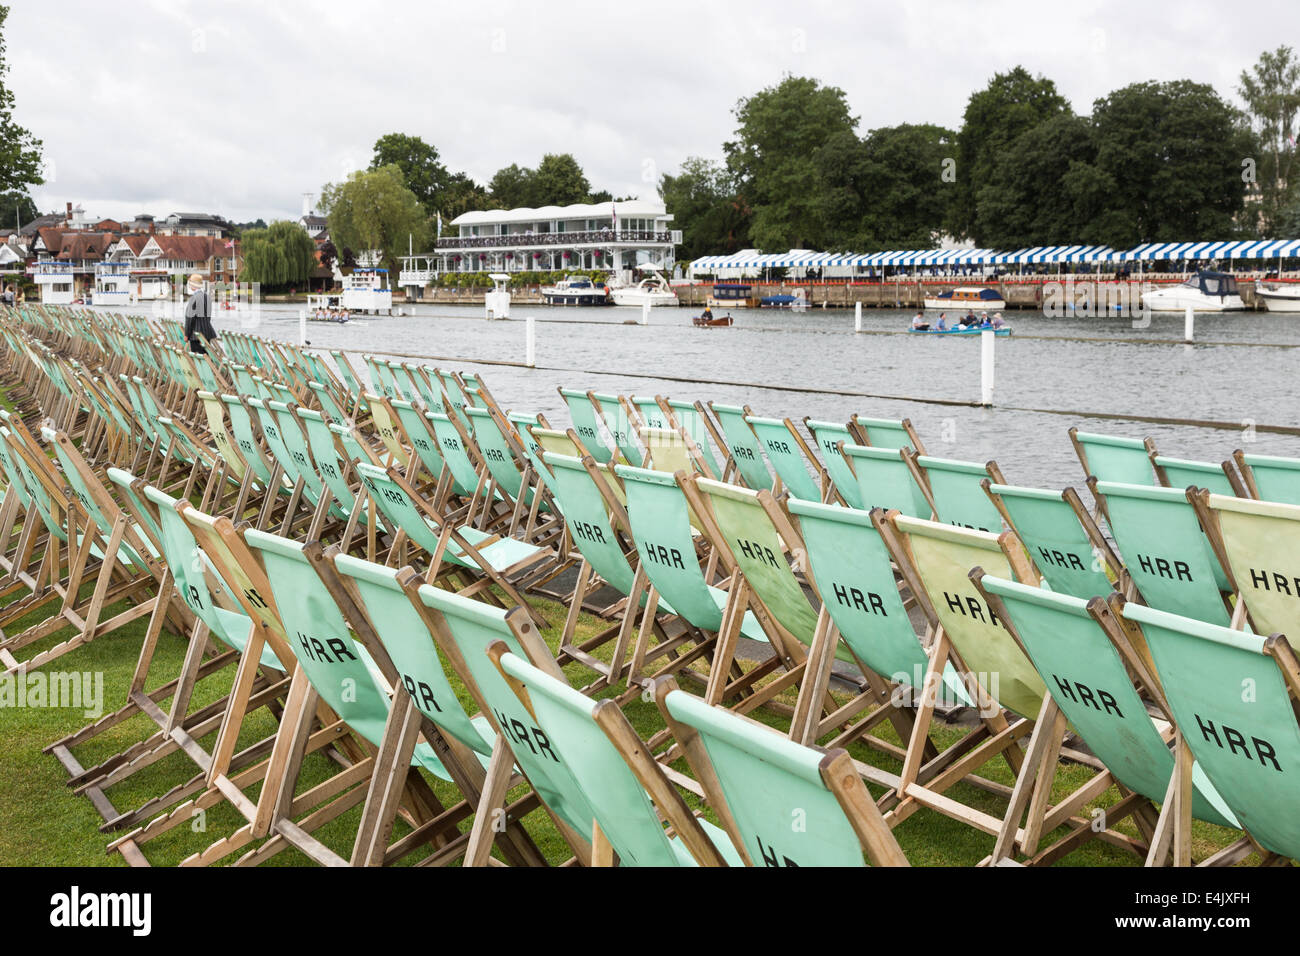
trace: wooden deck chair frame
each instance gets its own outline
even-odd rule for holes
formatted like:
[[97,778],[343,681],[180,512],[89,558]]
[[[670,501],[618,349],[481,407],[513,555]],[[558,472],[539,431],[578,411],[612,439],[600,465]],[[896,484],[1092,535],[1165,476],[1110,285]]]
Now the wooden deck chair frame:
[[1262,500],[1293,504],[1300,504],[1300,459],[1247,454],[1241,449],[1236,449],[1231,456],[1240,476],[1244,493],[1238,496]]

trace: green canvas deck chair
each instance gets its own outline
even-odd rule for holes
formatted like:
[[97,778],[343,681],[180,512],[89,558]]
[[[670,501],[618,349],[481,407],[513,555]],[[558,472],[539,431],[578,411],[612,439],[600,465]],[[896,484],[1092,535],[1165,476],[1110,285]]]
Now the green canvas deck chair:
[[[438,507],[444,507],[447,495],[452,493],[450,474],[444,475],[447,469],[445,460],[431,424],[420,407],[399,398],[380,407],[379,420],[383,420],[390,410],[396,417],[397,425],[392,430],[397,439],[393,446],[404,449],[410,447],[430,478],[439,485],[439,492],[435,494],[435,501]],[[385,438],[385,446],[392,448]]]
[[842,449],[844,458],[852,469],[863,509],[869,511],[874,508],[899,511],[911,517],[930,519],[934,510],[928,488],[918,482],[903,450],[865,446],[856,444],[843,444]]
[[[252,473],[254,485],[253,491],[260,494],[261,500],[254,526],[261,528],[268,527],[278,506],[287,514],[290,503],[295,501],[295,485],[277,459],[271,456],[263,443],[249,407],[240,395],[221,394],[220,398],[229,416],[231,431],[245,463]],[[251,500],[255,505],[257,493]],[[270,494],[269,489],[275,489],[275,494]]]
[[868,417],[855,414],[850,421],[850,428],[855,431],[860,438],[859,442],[875,448],[888,449],[912,448],[918,455],[927,455],[926,449],[909,419],[896,420]]
[[[283,638],[256,627],[225,584],[213,572],[183,513],[193,507],[117,469],[112,477],[143,524],[156,523],[159,530],[160,553],[167,572],[164,600],[154,607],[125,706],[49,748],[71,773],[70,787],[88,796],[105,817],[104,831],[115,831],[134,826],[205,789],[207,777],[221,774],[231,767],[233,735],[225,730],[234,713],[241,726],[244,713],[274,704],[288,689],[287,674],[293,671],[294,658]],[[182,753],[194,762],[198,776],[151,798],[132,811],[116,813],[105,792],[174,753]],[[193,625],[181,630],[188,635],[188,649],[178,675],[158,688],[147,691],[155,650],[171,603],[179,597]],[[138,712],[151,719],[156,731],[88,770],[82,770],[69,749],[117,726]],[[195,710],[190,709],[197,683],[238,663],[231,692]],[[121,847],[128,861],[139,862],[143,853],[134,839]],[[256,680],[241,680],[246,655]],[[199,741],[218,730],[215,746],[207,750]],[[160,705],[170,697],[171,704],[165,712]]]
[[748,487],[755,490],[762,489],[773,490],[774,480],[767,467],[760,443],[747,419],[753,413],[748,406],[733,406],[710,402],[708,406],[722,431],[720,449],[727,452],[730,471]]
[[412,467],[411,438],[402,426],[400,418],[390,399],[383,395],[372,393],[365,393],[365,398],[371,415],[374,433],[378,435],[389,455],[389,460],[404,469]]
[[909,744],[898,792],[899,802],[886,816],[892,827],[924,806],[993,836],[1002,830],[1003,818],[952,799],[945,792],[960,779],[1008,799],[1013,791],[974,773],[992,760],[1003,759],[1018,777],[1025,762],[1019,741],[1029,734],[1043,706],[1046,688],[1036,669],[990,609],[968,575],[976,566],[1005,579],[1030,580],[1035,576],[1019,542],[1010,531],[1000,535],[899,515],[874,512],[877,524],[909,588],[922,605],[934,633],[913,732],[914,739],[929,732],[936,703],[941,700],[947,664],[952,663],[976,706],[984,732],[982,742],[958,761],[924,782],[919,777],[924,751]]
[[[371,383],[375,392],[390,400],[404,397],[399,388],[386,361],[371,355],[364,355],[363,359],[368,369]],[[369,395],[366,399],[369,403]]]
[[712,473],[701,455],[699,448],[681,427],[659,428],[644,426],[637,429],[646,451],[644,466],[649,469],[673,474],[678,471],[701,474],[711,477]]
[[934,505],[936,519],[940,522],[996,534],[1003,530],[1001,515],[982,489],[981,482],[986,480],[1005,485],[1005,480],[995,461],[989,461],[984,465],[968,462],[904,453],[905,459],[913,470],[915,481],[926,488],[929,499]]
[[1239,449],[1232,454],[1249,497],[1259,500],[1292,504],[1300,504],[1300,459],[1247,454]]
[[608,462],[615,453],[603,440],[595,406],[587,392],[557,386],[557,391],[566,404],[575,430],[590,454],[600,463]]
[[1151,460],[1158,484],[1164,487],[1183,489],[1190,487],[1204,488],[1216,494],[1232,496],[1245,493],[1229,461],[1218,464],[1174,458],[1161,455],[1152,455]]
[[[314,828],[364,802],[376,773],[391,774],[392,786],[405,787],[407,804],[416,825],[437,820],[431,833],[442,845],[460,840],[453,814],[449,816],[417,769],[422,769],[445,781],[452,779],[444,764],[450,755],[436,752],[432,741],[415,743],[404,766],[394,763],[390,727],[392,684],[368,647],[353,630],[365,625],[344,618],[336,597],[314,566],[324,560],[317,545],[307,546],[251,528],[244,533],[249,548],[262,561],[283,626],[291,635],[298,662],[273,750],[264,790],[275,795],[269,814],[258,818],[189,860],[190,864],[209,864],[266,835],[271,838],[240,861],[245,864],[261,862],[291,845],[324,866],[347,862],[311,835]],[[321,700],[359,740],[365,757],[303,795],[297,793],[305,750]],[[305,801],[317,808],[305,818],[296,808]]]
[[675,672],[707,657],[708,679],[704,698],[715,704],[743,696],[735,705],[746,711],[765,702],[769,695],[753,693],[752,685],[778,667],[781,660],[775,656],[745,672],[736,661],[736,645],[741,636],[763,644],[770,640],[748,603],[732,603],[730,590],[738,578],[738,571],[719,579],[729,587],[718,587],[709,579],[716,576],[716,558],[702,567],[692,532],[692,518],[686,498],[673,474],[618,465],[615,472],[624,483],[630,532],[651,588],[638,637],[638,647],[648,647],[648,632],[661,600],[681,619],[700,632],[692,648],[689,632],[657,646],[647,661],[632,661],[631,672],[639,675],[645,666],[671,653],[664,672]]
[[[820,462],[804,440],[796,431],[790,419],[773,419],[747,415],[745,420],[757,438],[783,489],[792,497],[815,501],[823,500],[824,488],[828,482]],[[808,471],[810,464],[817,476]],[[778,489],[772,488],[773,494],[778,493]]]
[[388,520],[389,527],[399,533],[390,550],[390,563],[403,554],[402,539],[408,539],[427,553],[425,579],[431,583],[451,574],[461,582],[466,597],[481,595],[484,600],[494,600],[490,587],[498,587],[509,601],[527,608],[544,627],[546,622],[524,599],[510,579],[520,575],[548,557],[549,552],[528,543],[466,527],[458,527],[433,510],[394,467],[385,469],[359,461],[355,466],[368,493]]
[[[10,604],[0,615],[0,626],[8,627],[40,606],[58,600],[57,610],[13,634],[0,633],[0,664],[5,674],[32,671],[102,636],[110,634],[152,611],[163,574],[146,539],[141,537],[66,435],[45,427],[43,436],[54,448],[63,472],[57,474],[43,452],[30,450],[15,432],[4,436],[9,446],[9,458],[22,462],[24,482],[50,533],[46,555],[36,581],[47,580],[49,589],[40,588],[45,600]],[[14,653],[58,636],[61,640],[44,645],[22,661]],[[134,602],[121,610],[113,610],[123,602]],[[66,486],[72,494],[65,498],[60,488]],[[17,429],[20,423],[10,419],[10,426]],[[66,561],[66,577],[61,571]]]
[[[499,641],[512,653],[561,679],[563,675],[528,614],[521,608],[506,609],[493,607],[426,584],[419,587],[415,597],[431,614],[429,630],[437,646],[497,735],[509,749],[494,748],[480,805],[484,807],[504,807],[515,766],[525,776],[577,863],[591,865],[594,811],[568,768],[546,745],[550,742],[487,653]],[[475,819],[466,856],[467,865],[487,865],[494,835],[491,823],[502,817],[481,812]]]
[[585,802],[592,812],[592,865],[649,866],[739,865],[740,859],[730,848],[725,834],[715,826],[696,818],[641,741],[627,719],[612,701],[594,701],[573,689],[567,683],[510,652],[503,641],[490,646],[489,653],[522,706],[545,737],[549,751],[569,772],[554,778],[557,782],[577,784],[573,799]]
[[845,444],[856,444],[855,438],[847,425],[832,422],[820,421],[805,416],[803,422],[821,451],[821,458],[836,495],[843,504],[856,509],[863,509],[864,503],[854,471],[846,459],[842,449]]
[[472,426],[473,436],[488,471],[509,500],[514,502],[507,534],[539,544],[549,544],[562,534],[561,525],[550,498],[549,490],[537,473],[518,432],[496,407],[484,403],[484,407],[468,407],[465,412]]
[[446,465],[451,487],[455,494],[469,500],[464,522],[485,529],[494,529],[502,523],[502,509],[513,513],[514,503],[494,481],[489,470],[482,464],[478,449],[469,436],[468,426],[461,421],[468,421],[467,411],[463,410],[459,416],[449,416],[431,412],[425,413]]
[[1094,482],[1094,494],[1104,501],[1108,524],[1132,581],[1146,604],[1227,627],[1232,614],[1225,592],[1231,592],[1231,584],[1209,540],[1204,534],[1188,492],[1178,489]]
[[616,395],[588,391],[587,395],[605,432],[613,438],[616,447],[625,462],[639,467],[644,464],[643,452],[637,440],[634,424],[637,420],[636,414],[627,401]]
[[[1159,671],[1160,681],[1186,748],[1175,771],[1176,787],[1171,787],[1176,812],[1185,815],[1193,810],[1192,757],[1251,838],[1261,848],[1264,864],[1300,858],[1300,817],[1294,811],[1300,796],[1294,769],[1300,766],[1300,732],[1294,704],[1300,696],[1300,665],[1286,637],[1276,634],[1264,638],[1135,604],[1116,601],[1115,614],[1140,625]],[[1190,848],[1175,848],[1176,863],[1187,864]]]
[[408,401],[423,401],[421,390],[416,387],[416,383],[407,365],[399,361],[389,361],[384,364],[388,370],[392,381],[398,393],[396,397],[402,398]]
[[325,531],[326,521],[346,522],[350,516],[334,499],[331,489],[324,481],[317,465],[313,458],[305,429],[305,421],[297,414],[300,407],[272,401],[268,406],[277,422],[281,439],[304,483],[303,493],[305,498],[315,509],[314,519],[308,530],[308,540],[320,540]]
[[[241,447],[226,425],[226,405],[216,393],[202,390],[197,393],[201,403],[210,436],[217,451],[222,475],[236,484],[234,503],[231,512],[242,516],[254,487],[254,474],[245,459]],[[217,496],[212,505],[213,510],[220,511],[229,494],[229,489],[219,483]]]
[[747,866],[863,866],[865,857],[875,866],[908,866],[907,860],[845,750],[826,750],[794,743],[768,726],[713,706],[676,688],[670,677],[656,682],[653,690],[658,705],[739,856]]
[[350,433],[344,426],[329,422],[321,412],[297,407],[296,412],[303,426],[314,465],[333,500],[332,504],[347,520],[338,542],[344,553],[348,552],[359,530],[365,535],[367,557],[373,561],[378,555],[380,536],[388,531],[376,514],[374,505],[367,496],[358,497],[360,482],[352,465],[357,449],[350,439]]
[[1069,431],[1071,442],[1083,468],[1084,475],[1095,477],[1099,480],[1129,484],[1152,485],[1156,483],[1151,464],[1151,457],[1155,452],[1155,444],[1151,438],[1136,439],[1082,432],[1073,426]]
[[[392,718],[403,721],[399,766],[421,730],[421,718],[430,722],[457,757],[445,765],[477,815],[505,814],[506,826],[492,828],[506,861],[516,865],[546,865],[544,857],[518,821],[538,805],[536,793],[530,793],[505,806],[488,806],[481,802],[487,778],[484,770],[494,757],[508,768],[514,766],[507,742],[497,735],[494,724],[482,713],[470,717],[448,676],[456,673],[432,636],[446,626],[418,597],[422,579],[412,568],[395,569],[334,552],[333,567],[344,587],[355,594],[357,611],[362,612],[392,663],[394,673],[410,704],[395,700],[394,716],[411,706],[416,711]],[[372,828],[381,831],[393,818],[393,790],[381,791],[389,804],[379,804]],[[361,862],[378,861],[381,847],[378,839],[358,840]]]
[[[722,473],[709,445],[709,431],[705,419],[694,404],[683,400],[671,400],[663,396],[633,396],[630,401],[641,417],[641,423],[645,428],[673,430],[680,429],[692,448],[692,457],[698,461],[696,468],[708,477],[719,478]],[[658,466],[646,465],[659,471]]]
[[349,399],[349,416],[359,420],[369,414],[369,409],[364,397],[365,388],[346,354],[340,350],[331,350],[331,355],[339,372],[339,376],[348,393]]
[[320,411],[332,421],[339,422],[345,422],[349,417],[344,411],[339,401],[329,387],[317,380],[314,379],[308,382],[308,386],[315,398]]
[[[902,717],[895,711],[923,685],[929,656],[907,613],[916,599],[903,593],[893,567],[890,553],[868,512],[795,499],[787,503],[807,553],[809,569],[827,613],[820,615],[790,735],[795,742],[811,745],[838,728],[843,727],[826,746],[839,748],[863,736],[886,719]],[[819,721],[807,704],[821,699],[827,691],[836,650],[841,640],[863,671],[872,672],[891,686],[888,694],[863,695]],[[953,699],[969,705],[970,699],[951,665],[945,666],[944,681]],[[927,737],[917,741],[931,759],[939,752]],[[905,751],[869,741],[870,745],[903,759]],[[911,724],[902,719],[895,721],[905,740],[909,739]],[[931,774],[944,766],[942,761],[931,764]],[[870,708],[866,715],[857,720],[863,708]]]
[[1003,519],[1024,545],[1036,569],[1052,590],[1086,600],[1095,596],[1106,596],[1115,586],[1124,589],[1127,580],[1122,563],[1073,488],[1067,488],[1062,492],[992,483],[986,480],[981,484]]
[[[584,690],[585,694],[618,686],[627,679],[626,695],[639,694],[638,673],[631,672],[630,665],[645,661],[649,652],[639,638],[652,632],[664,637],[659,621],[639,627],[641,616],[655,613],[646,605],[650,586],[645,569],[631,557],[636,553],[622,490],[616,475],[589,455],[580,458],[547,452],[542,457],[551,472],[552,489],[571,538],[582,558],[568,605],[569,609],[560,639],[557,657],[561,664],[574,660],[598,675]],[[591,608],[600,617],[613,620],[610,626],[579,644],[575,642],[579,613],[605,584],[619,595],[611,604]],[[611,648],[608,661],[591,652],[608,644]]]
[[[1118,631],[1102,596],[1085,600],[975,572],[974,582],[1007,630],[1027,652],[1051,694],[1038,718],[1026,755],[1026,769],[1020,776],[990,863],[997,864],[1008,854],[1013,832],[1027,811],[1021,850],[1038,866],[1052,863],[1098,834],[1094,822],[1070,826],[1066,834],[1045,847],[1037,846],[1056,821],[1045,821],[1043,808],[1058,770],[1056,746],[1068,724],[1107,768],[1087,784],[1086,794],[1117,785],[1121,799],[1104,810],[1107,831],[1121,820],[1132,817],[1141,839],[1124,838],[1132,850],[1144,853],[1148,866],[1165,862],[1172,844],[1190,844],[1190,832],[1173,830],[1188,823],[1173,814],[1175,801],[1168,799],[1176,759],[1171,747],[1176,727],[1145,659],[1134,653],[1132,642]],[[1236,820],[1202,772],[1194,768],[1193,817],[1225,827],[1237,828]],[[1134,685],[1135,675],[1147,689],[1161,722],[1159,726]]]
[[[314,525],[316,508],[319,498],[320,479],[310,467],[304,468],[291,453],[287,445],[281,417],[274,406],[287,407],[275,401],[250,398],[246,404],[256,417],[266,446],[281,472],[293,485],[280,528],[282,532],[288,533],[305,519]],[[296,420],[292,426],[298,428]]]
[[1259,634],[1300,634],[1300,515],[1300,506],[1211,494],[1203,489],[1192,500],[1203,528],[1237,598],[1232,625],[1237,628],[1245,621],[1249,629]]

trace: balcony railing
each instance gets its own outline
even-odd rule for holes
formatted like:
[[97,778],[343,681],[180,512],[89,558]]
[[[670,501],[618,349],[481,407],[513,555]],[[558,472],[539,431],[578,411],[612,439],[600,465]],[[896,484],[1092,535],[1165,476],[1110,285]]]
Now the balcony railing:
[[435,270],[402,270],[399,274],[398,286],[422,286],[427,284],[436,280],[438,275]]
[[577,232],[537,233],[532,234],[520,233],[492,236],[479,236],[446,238],[438,239],[436,245],[439,250],[490,248],[539,248],[573,246],[588,244],[611,244],[641,242],[670,244],[674,240],[671,231],[625,230],[594,230]]

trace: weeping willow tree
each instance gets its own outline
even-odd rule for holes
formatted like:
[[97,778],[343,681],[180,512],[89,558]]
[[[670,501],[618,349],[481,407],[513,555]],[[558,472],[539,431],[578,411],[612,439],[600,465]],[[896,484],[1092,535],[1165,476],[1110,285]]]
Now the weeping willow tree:
[[240,240],[244,266],[240,276],[241,282],[260,283],[263,288],[277,288],[305,283],[317,265],[315,243],[297,223],[278,220],[265,229],[256,229],[245,232]]
[[337,247],[369,252],[378,250],[389,269],[394,267],[397,256],[405,254],[410,243],[418,250],[424,247],[430,235],[428,216],[416,196],[406,185],[402,172],[395,164],[372,170],[354,172],[342,183],[325,185],[321,191],[320,206],[328,218],[330,237]]

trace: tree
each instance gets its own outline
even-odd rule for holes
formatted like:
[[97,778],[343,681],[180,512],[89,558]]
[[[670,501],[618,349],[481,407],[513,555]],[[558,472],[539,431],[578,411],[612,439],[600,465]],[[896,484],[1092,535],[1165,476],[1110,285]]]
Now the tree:
[[16,99],[3,80],[9,71],[5,58],[6,47],[2,31],[10,9],[6,6],[0,6],[0,194],[18,193],[25,194],[27,186],[40,185],[44,181],[40,171],[42,142],[34,137],[28,130],[16,124],[11,117]]
[[373,158],[369,168],[373,171],[393,164],[401,170],[406,185],[417,198],[429,217],[441,212],[446,190],[450,184],[450,173],[440,161],[437,149],[420,138],[399,133],[390,133],[379,138],[375,143]]
[[374,170],[353,172],[343,184],[327,184],[322,188],[320,205],[328,219],[330,236],[336,245],[358,250],[379,250],[385,263],[392,269],[398,256],[405,253],[411,241],[417,249],[425,246],[429,232],[428,217],[416,196],[405,184],[401,170],[394,164]]
[[690,260],[709,254],[725,254],[744,248],[748,241],[749,211],[737,191],[729,171],[722,164],[698,157],[690,157],[684,161],[678,174],[661,176],[659,190],[668,211],[682,227],[683,240],[677,251],[681,258]]
[[534,205],[533,171],[513,163],[498,170],[489,182],[487,187],[494,202],[501,208],[509,209]]
[[338,249],[330,239],[327,239],[319,245],[320,260],[321,265],[328,269],[332,267],[339,257]]
[[1142,82],[1115,91],[1095,102],[1091,121],[1096,149],[1096,186],[1106,189],[1101,227],[1092,238],[1124,249],[1142,242],[1205,238],[1231,238],[1240,232],[1236,222],[1244,206],[1246,186],[1242,176],[1242,158],[1250,156],[1254,138],[1241,113],[1222,100],[1210,86],[1181,80],[1166,83]]
[[26,190],[22,189],[8,192],[0,196],[0,228],[18,228],[18,224],[25,225],[40,215],[37,207]]
[[738,123],[734,140],[724,145],[729,169],[754,211],[750,231],[754,244],[767,249],[824,245],[829,237],[821,195],[822,177],[817,152],[838,134],[853,132],[857,121],[849,113],[843,90],[821,84],[815,79],[787,75],[781,82],[739,102],[734,112]]
[[274,222],[266,229],[252,229],[244,233],[240,243],[244,264],[240,277],[241,281],[259,283],[267,289],[300,284],[307,280],[316,267],[315,244],[302,227],[294,222],[282,220]]
[[1022,67],[1018,66],[1008,73],[995,75],[985,88],[971,95],[963,115],[963,125],[957,135],[955,161],[956,188],[947,225],[954,236],[974,238],[979,244],[987,244],[986,234],[997,228],[997,223],[983,218],[979,215],[979,196],[990,183],[1000,158],[1017,137],[1046,120],[1069,112],[1069,104],[1057,91],[1054,82],[1042,76],[1033,77]]
[[1291,176],[1295,154],[1296,119],[1300,108],[1300,61],[1295,58],[1291,47],[1281,46],[1275,51],[1263,53],[1251,71],[1242,71],[1238,90],[1256,126],[1262,151],[1258,165],[1257,176],[1262,202],[1259,230],[1261,236],[1278,235],[1279,217],[1295,192]]
[[531,177],[532,204],[536,206],[551,205],[559,206],[589,202],[592,187],[581,167],[571,154],[545,154]]
[[491,199],[486,188],[463,173],[455,173],[450,176],[448,186],[444,193],[442,213],[444,222],[449,221],[468,211],[490,208]]

